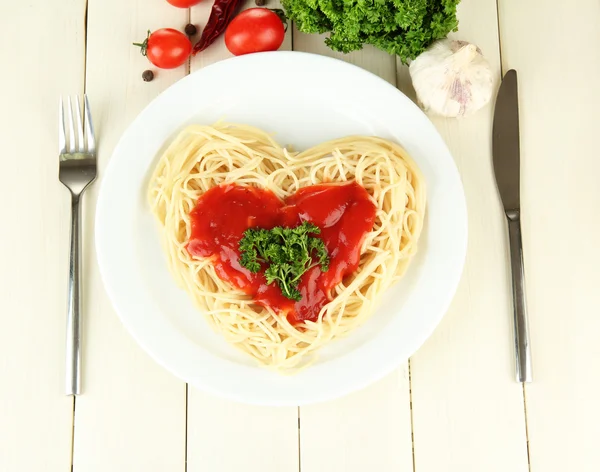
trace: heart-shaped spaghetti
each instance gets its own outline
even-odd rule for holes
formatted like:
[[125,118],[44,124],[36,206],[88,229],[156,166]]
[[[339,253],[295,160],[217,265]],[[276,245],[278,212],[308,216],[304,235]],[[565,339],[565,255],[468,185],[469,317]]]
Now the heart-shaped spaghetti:
[[[314,359],[316,350],[335,337],[343,336],[362,323],[372,314],[385,290],[402,277],[417,248],[417,242],[423,226],[426,199],[423,178],[413,161],[399,145],[378,137],[352,136],[328,142],[299,153],[293,153],[283,148],[268,134],[254,127],[220,123],[213,126],[190,125],[178,135],[161,157],[150,180],[148,198],[152,211],[161,225],[162,238],[170,269],[174,277],[212,324],[230,342],[268,367],[290,371],[305,366]],[[321,184],[355,182],[365,189],[376,209],[373,228],[365,234],[360,245],[360,257],[357,270],[337,283],[315,319],[293,324],[286,315],[256,301],[246,293],[223,279],[215,268],[214,257],[193,257],[188,249],[192,231],[191,213],[207,190],[224,185],[238,185],[267,190],[283,201],[302,188]]]

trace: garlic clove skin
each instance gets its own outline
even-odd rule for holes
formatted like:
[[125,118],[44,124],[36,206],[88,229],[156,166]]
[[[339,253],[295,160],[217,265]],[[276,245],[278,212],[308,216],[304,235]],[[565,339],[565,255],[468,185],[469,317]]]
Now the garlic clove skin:
[[490,65],[476,45],[463,41],[444,39],[436,42],[414,60],[410,65],[409,70],[418,99],[425,111],[429,111],[435,114],[447,117],[458,117],[467,116],[482,108],[490,101],[493,91],[493,75]]

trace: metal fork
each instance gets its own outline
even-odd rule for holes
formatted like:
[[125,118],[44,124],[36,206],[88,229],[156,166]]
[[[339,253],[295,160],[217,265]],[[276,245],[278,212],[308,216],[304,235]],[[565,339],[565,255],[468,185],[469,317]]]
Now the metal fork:
[[80,202],[83,192],[96,177],[97,170],[96,147],[89,103],[87,98],[84,94],[84,117],[82,121],[79,96],[75,96],[75,104],[73,108],[71,97],[67,97],[66,124],[62,96],[59,105],[59,180],[70,191],[71,203],[70,253],[66,348],[66,381],[65,386],[67,395],[79,395],[81,385],[81,335],[82,331],[81,316],[81,309],[82,303],[80,274],[81,216]]

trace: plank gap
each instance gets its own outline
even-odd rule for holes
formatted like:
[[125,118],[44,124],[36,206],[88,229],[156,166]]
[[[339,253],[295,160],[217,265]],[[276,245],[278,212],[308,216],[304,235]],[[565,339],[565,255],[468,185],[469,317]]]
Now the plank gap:
[[74,459],[75,431],[75,419],[76,401],[76,397],[74,394],[73,398],[72,419],[71,437],[70,466],[70,471],[73,472],[74,468]]
[[502,56],[502,46],[500,30],[500,10],[499,1],[501,0],[496,0],[496,19],[497,23],[498,45],[498,52],[500,64],[500,72],[501,78],[502,80],[504,74],[504,70]]
[[[191,72],[191,61],[193,56],[190,54],[186,62],[185,67],[186,68],[185,73],[186,76],[190,74]],[[185,26],[192,23],[192,17],[191,8],[187,8],[187,23],[184,27],[184,33],[185,31]],[[193,37],[188,37],[193,47],[196,40],[191,38],[195,38]],[[199,28],[197,28],[196,36],[200,31]],[[187,392],[187,382],[186,384],[186,394]]]
[[185,385],[185,431],[184,454],[184,472],[187,472],[188,468],[188,411],[188,400],[189,396],[188,393],[189,389],[189,385],[187,382]]
[[529,472],[531,472],[530,446],[529,437],[529,431],[528,422],[527,409],[526,392],[526,388],[525,383],[522,383],[523,399],[524,416],[525,424],[525,430],[526,446],[527,456],[528,468]]
[[[88,38],[88,22],[89,0],[85,0],[83,19],[83,94],[85,97],[87,82],[87,60]],[[73,394],[72,423],[71,436],[70,467],[70,471],[73,472],[74,470],[75,437],[76,419],[76,414],[77,396]],[[80,369],[84,367],[85,363],[81,362]]]
[[[189,419],[189,385],[186,381],[185,386],[185,436],[184,447],[184,472],[188,472],[188,441]],[[191,74],[191,61],[193,56],[191,54],[187,60],[185,66],[185,73],[184,77]],[[186,25],[184,25],[184,31],[187,24],[192,24],[192,13],[191,8],[188,8],[187,11]],[[193,47],[195,41],[193,37],[189,37]]]
[[[501,27],[500,6],[500,0],[496,0],[496,17],[497,23],[498,45],[499,64],[500,72],[500,81],[503,80],[505,69],[502,51],[503,50],[502,43]],[[526,390],[525,383],[522,383],[523,406],[524,422],[526,449],[527,465],[528,471],[531,472],[531,460],[530,451],[529,434],[526,399]]]
[[[300,406],[297,407],[298,425],[298,472],[301,472],[301,430],[300,432],[301,425],[300,410]],[[293,32],[292,34],[292,39],[293,37]]]
[[86,0],[84,10],[84,43],[83,66],[83,88],[84,94],[86,93],[87,71],[87,59],[88,37],[88,18],[89,4],[89,0]]
[[411,436],[412,458],[412,468],[413,472],[416,472],[415,446],[414,435],[413,407],[412,386],[412,380],[411,361],[409,357],[408,364],[408,370],[409,392],[409,402],[410,414]]

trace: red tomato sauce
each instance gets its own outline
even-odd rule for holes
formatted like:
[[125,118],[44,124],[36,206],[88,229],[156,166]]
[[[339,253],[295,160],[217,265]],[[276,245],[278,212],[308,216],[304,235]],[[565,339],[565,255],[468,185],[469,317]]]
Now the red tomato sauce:
[[[218,276],[251,296],[257,304],[273,308],[276,312],[286,314],[290,323],[296,324],[306,320],[317,321],[321,308],[331,300],[332,289],[341,281],[357,269],[360,258],[360,249],[366,234],[372,230],[375,219],[376,208],[365,189],[355,182],[345,184],[321,184],[303,188],[283,201],[267,190],[232,184],[212,188],[203,194],[190,214],[192,233],[186,249],[193,258],[211,258]],[[277,283],[267,285],[262,271],[254,274],[239,264],[240,253],[238,247],[245,230],[252,227],[270,229],[276,226],[295,227],[305,221],[311,222],[321,229],[319,236],[324,242],[330,257],[330,264],[328,272],[322,272],[318,265],[303,274],[298,288],[303,298],[297,302],[283,296]]]

